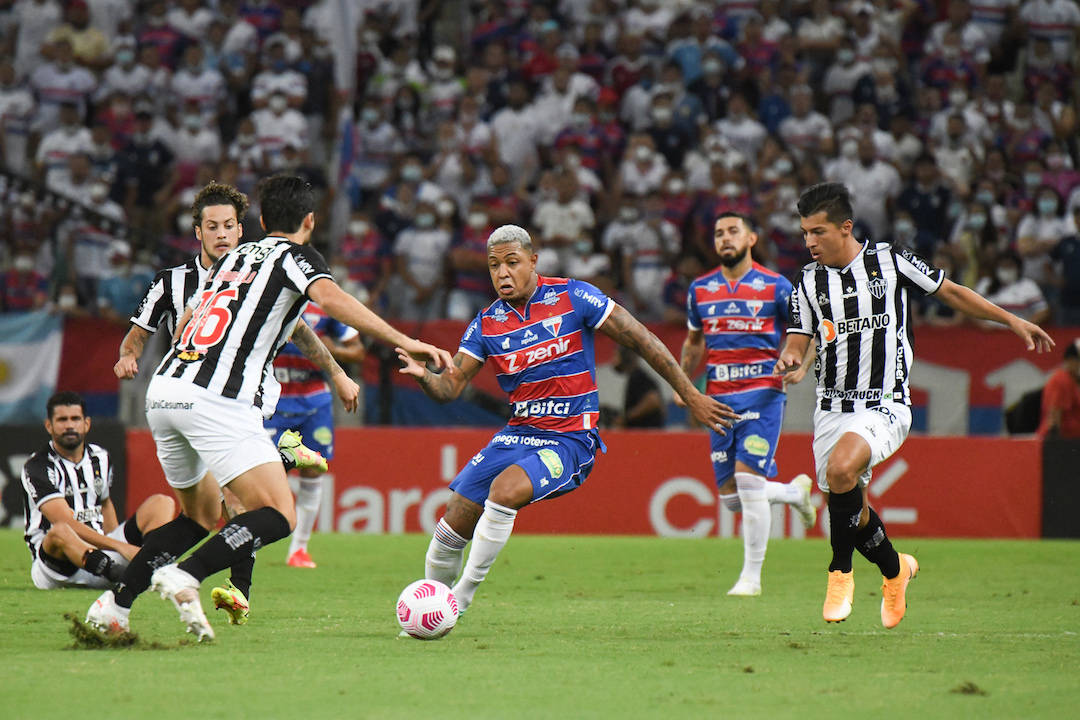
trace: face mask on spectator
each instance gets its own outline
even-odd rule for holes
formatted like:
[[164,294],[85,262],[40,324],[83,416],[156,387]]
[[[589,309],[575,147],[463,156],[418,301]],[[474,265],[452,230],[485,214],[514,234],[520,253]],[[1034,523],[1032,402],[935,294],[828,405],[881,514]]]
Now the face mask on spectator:
[[902,219],[895,222],[894,231],[898,239],[904,242],[910,242],[915,238],[916,229],[913,223],[910,220]]
[[193,224],[191,216],[185,213],[180,213],[176,219],[176,226],[178,234],[182,236],[193,232]]
[[241,133],[236,136],[236,140],[239,145],[245,147],[249,147],[254,145],[256,141],[256,137],[254,134],[246,133]]
[[841,148],[841,153],[843,157],[850,160],[855,159],[858,155],[858,141],[854,140],[847,140],[842,143]]
[[652,117],[658,124],[665,125],[669,123],[673,116],[673,112],[671,108],[666,106],[659,106],[652,109]]
[[365,124],[372,126],[378,122],[379,118],[379,111],[373,108],[365,108],[362,112],[362,119]]
[[684,181],[676,178],[669,181],[666,189],[669,194],[674,195],[679,195],[685,190],[686,186]]
[[415,220],[417,227],[424,228],[429,228],[433,226],[435,221],[434,215],[430,213],[422,213],[417,215]]
[[1042,172],[1028,172],[1024,174],[1024,184],[1029,188],[1033,188],[1042,183]]
[[979,213],[981,214],[973,214],[968,217],[967,222],[968,227],[973,230],[980,231],[985,227],[987,219],[986,215]]
[[449,217],[453,214],[455,207],[453,201],[444,199],[437,202],[437,212],[440,218],[445,218]]
[[105,200],[109,192],[109,187],[107,184],[98,182],[90,186],[89,193],[90,199],[95,203],[99,203]]
[[719,60],[715,59],[708,59],[702,63],[702,69],[705,74],[718,74],[722,71],[723,65]]
[[60,309],[65,310],[75,309],[77,302],[77,298],[74,293],[62,293],[57,300],[57,305]]
[[419,165],[409,164],[402,169],[402,178],[407,182],[417,182],[422,178],[423,172]]
[[13,269],[17,272],[26,273],[32,271],[34,267],[34,262],[32,257],[28,255],[23,254],[15,257],[13,264]]
[[576,113],[578,112],[572,114],[571,119],[571,124],[576,128],[580,130],[586,129],[589,127],[591,118],[588,113]]
[[363,220],[354,220],[349,223],[349,233],[355,238],[359,238],[365,236],[369,229],[369,223]]
[[486,213],[480,212],[473,212],[468,214],[467,219],[468,226],[474,229],[482,229],[487,225],[488,219]]
[[1044,197],[1039,199],[1037,204],[1038,206],[1039,213],[1044,216],[1050,216],[1055,214],[1057,209],[1057,199],[1050,197]]
[[793,169],[793,165],[790,159],[782,157],[774,162],[772,169],[780,176],[788,175]]
[[135,54],[133,50],[127,48],[118,50],[115,54],[115,60],[122,65],[128,65],[133,62],[135,58]]
[[651,160],[653,152],[650,148],[644,145],[638,145],[634,151],[635,158],[639,161],[644,162]]
[[963,90],[958,88],[950,91],[948,97],[950,106],[959,107],[965,104],[968,98],[967,93]]
[[1019,276],[1017,269],[1010,267],[1003,267],[997,269],[995,274],[1000,283],[1004,285],[1010,285],[1016,282]]
[[637,208],[630,206],[625,206],[619,209],[619,219],[626,223],[637,221],[639,214]]
[[726,182],[719,189],[719,194],[724,197],[736,197],[739,193],[739,185],[734,182]]
[[574,246],[576,251],[579,255],[591,255],[593,247],[592,241],[588,239],[581,239],[576,241]]
[[335,280],[339,283],[349,278],[348,265],[338,263],[331,266],[331,274]]
[[198,131],[201,129],[203,122],[202,116],[198,114],[186,114],[183,121],[186,128],[194,132]]
[[269,100],[268,104],[270,109],[275,113],[279,113],[285,110],[288,105],[287,99],[281,95],[274,95]]
[[840,48],[836,54],[836,58],[839,63],[843,65],[849,65],[855,60],[855,52],[849,48]]
[[995,203],[995,198],[993,193],[988,190],[980,190],[976,192],[974,197],[976,201],[984,205],[991,206]]

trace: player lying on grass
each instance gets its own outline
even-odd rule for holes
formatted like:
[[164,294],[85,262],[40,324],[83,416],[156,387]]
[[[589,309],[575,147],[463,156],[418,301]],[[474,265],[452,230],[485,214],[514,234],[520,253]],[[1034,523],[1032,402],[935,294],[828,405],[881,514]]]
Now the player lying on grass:
[[489,273],[499,299],[478,314],[466,330],[451,370],[434,375],[400,348],[401,372],[415,377],[426,394],[443,403],[457,398],[487,360],[492,362],[501,388],[509,394],[513,417],[450,483],[451,495],[444,517],[439,520],[426,556],[425,575],[451,586],[458,577],[466,544],[473,540],[467,564],[453,589],[462,612],[469,607],[477,589],[510,536],[518,510],[532,502],[558,497],[579,487],[593,469],[597,453],[606,450],[597,431],[599,415],[594,339],[597,330],[639,353],[684,400],[692,416],[710,428],[727,429],[738,416],[725,405],[697,391],[662,342],[620,306],[590,284],[572,279],[541,277],[535,271],[537,259],[529,234],[519,226],[505,225],[493,231],[487,242]]
[[92,422],[85,412],[85,402],[77,393],[61,391],[51,396],[46,405],[45,429],[51,439],[50,444],[28,457],[22,472],[22,485],[27,512],[25,520],[25,539],[32,556],[31,577],[36,588],[43,589],[70,587],[104,588],[117,582],[146,535],[170,520],[174,511],[174,501],[166,495],[153,495],[142,502],[134,515],[119,523],[110,494],[113,481],[113,468],[109,452],[99,445],[85,442]]

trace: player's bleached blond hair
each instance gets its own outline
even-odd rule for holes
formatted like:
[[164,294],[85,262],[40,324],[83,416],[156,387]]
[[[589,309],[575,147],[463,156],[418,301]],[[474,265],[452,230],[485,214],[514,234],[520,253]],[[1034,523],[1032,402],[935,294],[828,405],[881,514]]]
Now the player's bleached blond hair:
[[533,245],[529,233],[523,228],[516,225],[509,224],[500,226],[492,232],[487,241],[487,250],[490,252],[495,246],[514,242],[519,243],[523,251],[529,255],[533,255]]

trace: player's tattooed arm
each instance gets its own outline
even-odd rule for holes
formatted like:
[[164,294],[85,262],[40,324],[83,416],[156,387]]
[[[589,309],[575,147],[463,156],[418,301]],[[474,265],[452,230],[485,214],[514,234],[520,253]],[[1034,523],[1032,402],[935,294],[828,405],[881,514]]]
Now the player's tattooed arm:
[[418,362],[410,355],[399,348],[397,353],[402,365],[400,372],[414,377],[428,396],[441,403],[449,402],[459,397],[470,381],[480,370],[482,363],[470,355],[460,352],[453,357],[453,367],[438,374],[433,373]]
[[674,357],[661,340],[617,303],[613,310],[599,329],[618,343],[635,351],[673,388],[686,403],[692,414],[700,421],[719,430],[721,426],[730,427],[732,419],[737,419],[738,415],[726,405],[701,394],[695,387]]
[[684,341],[680,357],[680,366],[685,374],[689,377],[691,377],[700,364],[705,348],[704,336],[701,330],[690,329]]
[[327,377],[332,377],[340,373],[344,373],[344,369],[336,361],[329,350],[312,329],[301,319],[294,328],[291,340],[301,351],[305,357],[315,364],[326,373]]
[[144,349],[147,338],[152,334],[148,331],[137,325],[132,324],[121,344],[119,352],[119,358],[114,367],[114,374],[121,379],[132,379],[138,374],[138,361]]

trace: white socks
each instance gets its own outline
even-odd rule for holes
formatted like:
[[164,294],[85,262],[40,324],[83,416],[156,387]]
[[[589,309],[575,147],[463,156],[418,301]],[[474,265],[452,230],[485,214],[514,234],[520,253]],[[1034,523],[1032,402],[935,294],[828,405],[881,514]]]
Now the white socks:
[[795,484],[791,483],[784,483],[772,481],[766,481],[765,484],[766,495],[770,503],[778,503],[798,505],[802,502],[802,489]]
[[501,549],[507,542],[512,532],[517,510],[499,505],[488,499],[485,503],[485,509],[475,528],[470,552],[461,578],[453,588],[461,612],[465,611],[471,603],[479,583],[483,581]]
[[299,489],[296,500],[296,510],[297,522],[295,530],[292,534],[288,556],[300,549],[306,550],[317,517],[320,504],[323,482],[321,477],[313,478],[300,477],[299,482]]
[[744,542],[744,563],[739,579],[760,585],[761,571],[765,557],[771,522],[771,513],[766,489],[767,483],[764,477],[750,473],[735,472],[735,478],[738,495],[742,508],[742,530]]
[[451,588],[461,571],[465,547],[468,541],[455,531],[441,518],[438,522],[425,557],[425,578],[439,581]]

